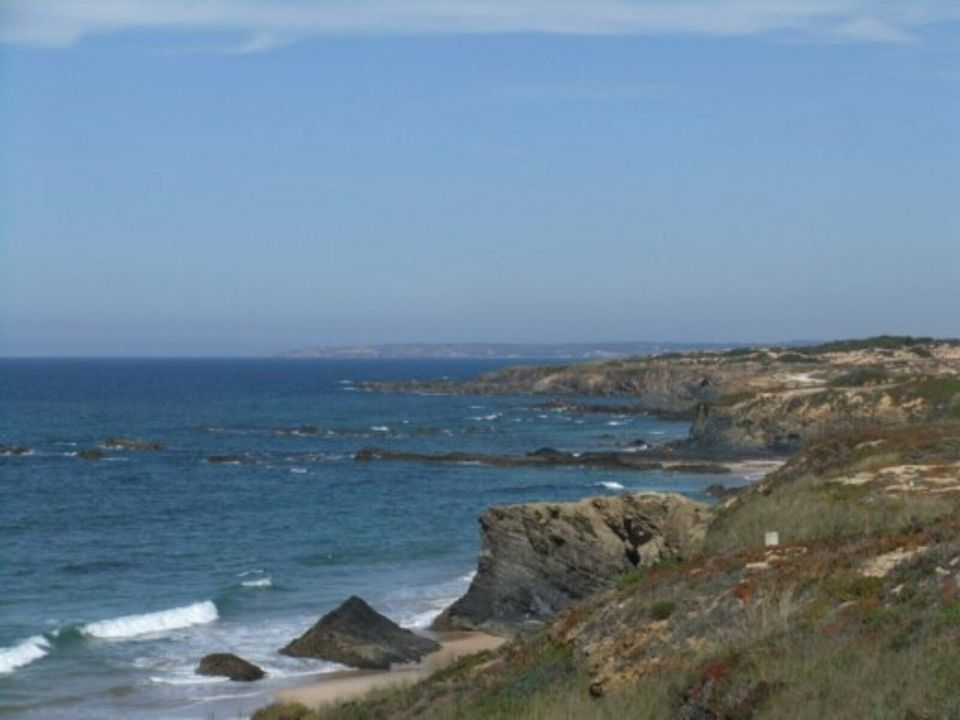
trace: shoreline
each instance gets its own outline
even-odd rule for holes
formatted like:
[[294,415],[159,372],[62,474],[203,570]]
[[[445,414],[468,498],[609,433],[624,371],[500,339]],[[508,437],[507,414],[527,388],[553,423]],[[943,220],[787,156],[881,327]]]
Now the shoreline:
[[374,670],[346,669],[321,675],[308,682],[274,691],[270,694],[275,701],[285,703],[300,703],[312,709],[333,703],[360,698],[375,690],[416,683],[449,666],[464,656],[498,648],[508,641],[504,638],[476,631],[432,632],[433,637],[441,644],[441,649],[424,657],[420,663],[395,666],[388,670]]

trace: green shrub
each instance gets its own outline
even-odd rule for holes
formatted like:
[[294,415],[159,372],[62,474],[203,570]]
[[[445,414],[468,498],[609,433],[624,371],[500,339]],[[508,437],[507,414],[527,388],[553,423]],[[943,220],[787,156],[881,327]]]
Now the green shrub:
[[621,590],[625,590],[634,586],[644,579],[649,574],[649,567],[640,567],[640,568],[620,576],[617,581],[617,588]]
[[676,603],[668,600],[654,602],[650,609],[650,617],[655,620],[661,621],[669,618],[673,614],[676,609]]

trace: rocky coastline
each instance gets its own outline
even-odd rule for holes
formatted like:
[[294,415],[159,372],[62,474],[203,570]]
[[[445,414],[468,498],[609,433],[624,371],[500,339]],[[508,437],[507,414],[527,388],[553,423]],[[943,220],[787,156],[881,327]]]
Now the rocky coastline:
[[[954,664],[960,633],[960,351],[956,343],[879,337],[804,349],[704,353],[549,368],[515,368],[465,383],[417,383],[374,387],[379,391],[631,395],[630,407],[692,413],[691,434],[682,441],[639,452],[566,453],[548,448],[516,456],[396,453],[374,447],[358,452],[357,461],[480,462],[489,465],[602,465],[638,469],[670,459],[785,456],[788,461],[754,484],[732,492],[716,486],[717,506],[709,507],[680,496],[656,493],[494,507],[480,515],[482,549],[469,591],[438,617],[433,630],[479,630],[509,638],[504,646],[465,657],[442,672],[419,677],[413,690],[394,689],[340,703],[327,699],[319,709],[295,703],[271,706],[256,713],[255,720],[334,720],[342,718],[633,717],[665,718],[948,717],[960,715],[960,696],[935,678]],[[559,412],[593,412],[588,402],[551,401]]]

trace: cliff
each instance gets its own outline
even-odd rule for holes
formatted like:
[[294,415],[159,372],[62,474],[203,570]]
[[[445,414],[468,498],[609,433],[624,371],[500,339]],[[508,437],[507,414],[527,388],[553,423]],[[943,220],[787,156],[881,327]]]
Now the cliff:
[[538,503],[490,508],[481,515],[482,547],[477,572],[467,593],[443,613],[434,625],[438,629],[477,629],[506,634],[537,625],[561,609],[615,583],[625,572],[691,554],[702,540],[710,513],[708,507],[679,495],[650,493],[638,495],[592,498],[574,503]]

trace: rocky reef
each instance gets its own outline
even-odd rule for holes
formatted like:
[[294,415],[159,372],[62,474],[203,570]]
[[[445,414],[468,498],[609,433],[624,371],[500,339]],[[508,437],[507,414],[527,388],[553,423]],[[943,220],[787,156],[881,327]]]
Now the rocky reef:
[[29,447],[22,445],[11,445],[0,443],[0,456],[19,456],[29,454],[31,450]]
[[537,503],[490,508],[480,518],[482,548],[477,571],[468,592],[435,620],[435,629],[478,629],[507,634],[539,624],[559,610],[613,584],[623,573],[690,554],[702,540],[710,513],[708,507],[676,494],[653,493],[588,499],[574,503]]
[[592,451],[573,453],[545,447],[525,454],[498,454],[463,452],[429,453],[398,451],[368,447],[357,451],[353,458],[359,462],[385,461],[418,462],[483,465],[493,467],[554,467],[558,466],[593,467],[615,470],[647,471],[654,470],[707,474],[724,474],[731,471],[723,464],[703,462],[699,463],[678,462],[672,454],[663,456],[671,459],[667,461],[650,459],[661,456],[657,453],[650,453],[649,457],[639,452],[611,451]]

